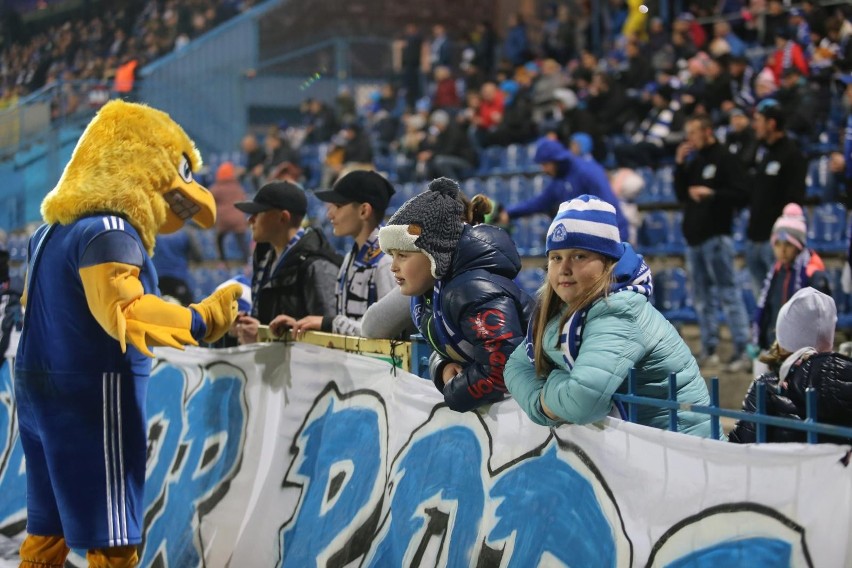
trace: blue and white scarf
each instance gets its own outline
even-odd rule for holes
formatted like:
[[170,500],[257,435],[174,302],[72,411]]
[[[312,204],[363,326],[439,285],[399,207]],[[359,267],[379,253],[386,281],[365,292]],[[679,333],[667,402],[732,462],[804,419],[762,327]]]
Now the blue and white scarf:
[[[641,294],[650,299],[653,292],[653,284],[651,272],[641,255],[637,254],[631,246],[625,243],[625,252],[613,269],[614,280],[609,291],[610,295],[627,291]],[[579,353],[586,316],[591,308],[591,305],[586,308],[578,311],[568,318],[561,331],[559,337],[558,345],[561,349],[564,363],[568,371],[572,370]],[[531,364],[535,364],[533,344],[533,323],[535,318],[531,318],[528,327],[526,339],[526,351]]]

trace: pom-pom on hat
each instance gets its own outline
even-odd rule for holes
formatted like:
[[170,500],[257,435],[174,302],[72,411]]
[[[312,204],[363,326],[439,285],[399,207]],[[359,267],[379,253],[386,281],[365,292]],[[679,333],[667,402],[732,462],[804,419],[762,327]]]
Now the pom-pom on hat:
[[837,317],[836,304],[832,298],[811,287],[806,287],[799,290],[780,308],[776,322],[776,340],[780,348],[792,354],[805,347],[812,347],[819,352],[831,351],[833,347]]
[[439,279],[446,275],[451,265],[453,256],[464,227],[462,219],[464,207],[458,198],[460,189],[458,183],[452,179],[441,177],[429,183],[427,190],[406,201],[389,220],[386,226],[379,230],[379,243],[382,250],[387,253],[392,250],[422,252],[430,259],[432,277]]
[[801,251],[805,248],[807,241],[807,232],[806,219],[802,209],[798,204],[790,203],[784,207],[782,214],[774,223],[770,240],[773,245],[779,240],[789,242]]
[[574,199],[562,203],[547,233],[546,252],[562,249],[578,249],[592,251],[613,259],[620,259],[624,251],[617,223],[615,208],[610,204],[596,197],[588,195],[581,195]]

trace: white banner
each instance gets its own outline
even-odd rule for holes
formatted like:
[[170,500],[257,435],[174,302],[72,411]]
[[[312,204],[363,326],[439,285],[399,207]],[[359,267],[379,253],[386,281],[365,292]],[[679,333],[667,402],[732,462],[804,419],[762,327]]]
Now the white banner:
[[[851,566],[852,470],[840,463],[848,448],[836,446],[775,445],[741,446],[655,430],[610,419],[601,426],[565,426],[552,430],[533,424],[511,399],[482,412],[461,414],[449,410],[431,383],[377,360],[304,344],[268,344],[229,350],[159,350],[149,389],[149,459],[146,492],[146,536],[141,565],[178,567],[367,566],[690,566]],[[21,537],[25,528],[25,467],[14,425],[14,408],[9,369],[5,364],[0,381],[0,534]]]

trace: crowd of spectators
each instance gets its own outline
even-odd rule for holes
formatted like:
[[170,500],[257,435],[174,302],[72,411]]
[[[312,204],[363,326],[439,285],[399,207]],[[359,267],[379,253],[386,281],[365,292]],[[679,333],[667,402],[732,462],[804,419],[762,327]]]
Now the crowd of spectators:
[[[83,104],[97,108],[109,99],[111,91],[132,88],[133,74],[147,63],[182,47],[195,38],[255,4],[253,0],[130,0],[122,3],[102,2],[95,17],[73,12],[59,23],[23,25],[21,15],[8,12],[6,24],[14,33],[5,34],[0,53],[0,109],[13,106],[23,97],[46,87],[54,87],[52,113],[54,118],[72,113]],[[122,80],[120,69],[124,66],[130,81]]]
[[[568,145],[573,134],[581,131],[592,137],[591,155],[609,167],[651,167],[672,162],[687,116],[707,113],[723,138],[749,137],[751,129],[743,127],[761,102],[770,98],[780,104],[788,131],[805,150],[817,147],[824,152],[840,146],[843,112],[837,77],[852,70],[852,6],[840,4],[827,7],[811,0],[792,10],[778,0],[745,4],[734,0],[717,4],[715,13],[695,7],[676,16],[669,26],[652,13],[640,12],[638,3],[612,0],[605,9],[603,49],[592,50],[588,5],[562,1],[547,8],[532,32],[519,14],[511,16],[502,41],[487,20],[463,35],[436,24],[427,35],[413,25],[407,26],[397,43],[400,55],[397,76],[371,94],[366,104],[357,105],[348,89],[333,101],[305,100],[300,121],[278,129],[293,151],[303,145],[329,144],[322,175],[311,177],[309,171],[298,172],[326,186],[347,162],[370,163],[376,155],[401,156],[410,163],[409,171],[400,170],[400,181],[423,180],[443,174],[462,178],[474,174],[485,147],[529,143],[549,133]],[[742,158],[754,149],[744,140]],[[267,176],[278,165],[267,160]]]

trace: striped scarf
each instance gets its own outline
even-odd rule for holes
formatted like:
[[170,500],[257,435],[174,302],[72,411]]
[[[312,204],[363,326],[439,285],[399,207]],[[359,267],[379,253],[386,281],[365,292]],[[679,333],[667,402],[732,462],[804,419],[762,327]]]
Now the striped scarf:
[[[811,262],[811,251],[805,247],[795,258],[790,269],[792,276],[787,284],[787,289],[782,291],[782,298],[785,302],[800,289],[809,285],[809,279],[808,268]],[[767,274],[763,282],[752,324],[752,338],[754,343],[759,345],[760,331],[760,326],[766,306],[773,278],[781,268],[781,264],[777,261]]]
[[[625,243],[625,251],[622,257],[616,264],[613,270],[614,281],[610,287],[609,293],[632,292],[641,294],[650,299],[653,293],[653,284],[651,272],[641,255],[637,254],[631,246]],[[591,308],[591,305],[586,308],[576,312],[570,316],[563,326],[559,336],[558,347],[562,350],[563,361],[568,371],[572,370],[579,352],[582,340],[582,335],[587,314]],[[532,332],[534,318],[531,318],[527,331],[526,342],[526,349],[528,358],[531,364],[535,364]]]

